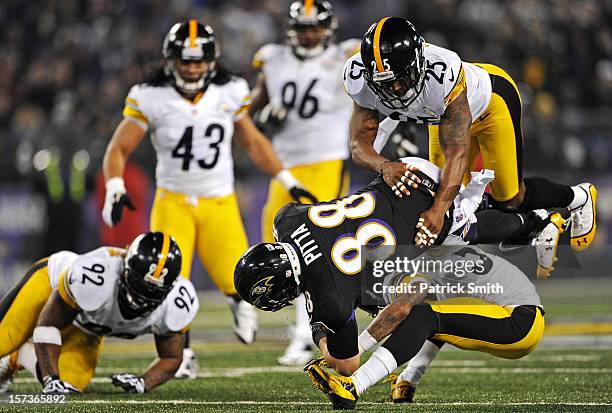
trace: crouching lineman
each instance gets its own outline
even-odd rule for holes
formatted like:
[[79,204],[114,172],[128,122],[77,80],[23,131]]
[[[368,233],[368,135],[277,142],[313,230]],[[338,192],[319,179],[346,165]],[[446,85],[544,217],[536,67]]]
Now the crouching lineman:
[[197,313],[199,305],[195,290],[190,281],[179,276],[182,260],[180,249],[172,237],[160,232],[150,232],[138,236],[126,250],[102,247],[82,255],[66,251],[59,252],[37,262],[14,289],[5,296],[0,304],[0,381],[0,390],[6,391],[16,371],[25,367],[42,382],[44,393],[67,393],[84,391],[94,375],[104,336],[131,338],[148,333],[154,334],[158,357],[142,376],[125,373],[113,375],[111,383],[129,393],[144,393],[172,378],[182,362],[183,344],[183,331],[187,329]]
[[[446,263],[471,260],[484,262],[484,270],[476,269],[472,273],[460,274],[425,271],[414,276],[398,274],[391,277],[390,284],[394,286],[403,285],[406,293],[385,308],[359,337],[359,353],[353,348],[346,348],[347,360],[336,360],[329,352],[325,345],[320,346],[325,360],[331,366],[359,365],[360,353],[369,350],[384,338],[389,337],[373,354],[368,361],[347,377],[352,369],[344,367],[344,375],[329,373],[324,369],[323,359],[312,361],[305,369],[314,385],[331,399],[334,408],[353,409],[360,394],[419,353],[428,340],[451,344],[461,349],[485,352],[500,358],[515,359],[523,357],[533,351],[541,339],[544,329],[544,311],[534,286],[519,269],[502,258],[486,253],[477,247],[441,247],[431,249],[424,254],[428,260],[442,260]],[[476,286],[464,289],[464,293],[454,293],[450,287],[462,286]],[[323,343],[331,339],[321,334]]]

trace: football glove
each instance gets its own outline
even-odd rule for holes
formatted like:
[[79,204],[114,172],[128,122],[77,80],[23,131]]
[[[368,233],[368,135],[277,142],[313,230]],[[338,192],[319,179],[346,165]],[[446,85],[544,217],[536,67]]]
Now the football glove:
[[284,188],[289,192],[293,199],[300,203],[314,203],[318,202],[317,198],[303,187],[297,179],[292,175],[290,171],[286,170],[281,170],[275,177]]
[[269,103],[258,112],[255,118],[256,125],[259,129],[264,131],[268,134],[273,134],[281,130],[284,126],[287,118],[288,112],[286,108],[282,106],[280,107],[276,107]]
[[130,199],[127,195],[123,179],[119,177],[113,177],[108,180],[106,184],[106,192],[105,201],[102,213],[103,221],[109,226],[114,226],[121,221],[124,207],[134,211],[135,207]]
[[122,388],[126,393],[137,394],[142,394],[146,392],[144,380],[142,377],[127,373],[122,373],[111,376],[112,383],[114,386]]
[[42,393],[53,394],[60,394],[77,393],[81,393],[78,389],[69,383],[63,381],[59,379],[58,375],[48,375],[43,378],[43,386]]

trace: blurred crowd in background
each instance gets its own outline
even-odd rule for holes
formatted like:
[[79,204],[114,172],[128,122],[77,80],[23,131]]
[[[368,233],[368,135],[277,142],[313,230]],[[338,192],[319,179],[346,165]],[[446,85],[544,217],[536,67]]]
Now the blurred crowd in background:
[[[173,22],[194,17],[214,27],[220,40],[223,65],[253,82],[254,74],[249,64],[255,51],[266,42],[285,42],[285,22],[290,0],[34,0],[3,0],[0,4],[0,174],[0,261],[7,272],[12,266],[65,247],[80,251],[95,247],[100,238],[99,198],[104,184],[99,176],[104,149],[121,117],[124,100],[130,86],[138,82],[161,63],[161,41]],[[587,178],[603,186],[612,176],[612,20],[612,2],[608,0],[418,0],[330,0],[339,18],[338,40],[362,36],[370,24],[387,15],[403,16],[412,21],[427,41],[457,51],[464,61],[493,63],[506,69],[519,84],[524,104],[525,170],[551,175],[560,181],[574,182]],[[251,241],[258,241],[259,215],[267,178],[249,171],[253,168],[244,156],[237,156],[236,171],[241,183],[249,179],[257,182],[238,186]],[[142,182],[144,200],[152,186],[154,155],[151,145],[141,145],[132,160]],[[417,141],[426,157],[426,135],[419,129]],[[612,187],[602,187],[602,196],[612,200]],[[356,185],[365,178],[356,173],[352,182]],[[601,202],[603,216],[612,214]]]

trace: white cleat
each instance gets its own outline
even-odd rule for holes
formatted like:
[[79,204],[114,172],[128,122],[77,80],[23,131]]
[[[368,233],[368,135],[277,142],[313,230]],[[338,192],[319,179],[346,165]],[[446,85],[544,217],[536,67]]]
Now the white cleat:
[[554,269],[553,265],[557,260],[556,254],[560,235],[564,232],[564,228],[566,220],[557,212],[550,215],[550,222],[538,236],[535,240],[534,245],[535,245],[538,264],[536,276],[540,279],[544,279],[548,278]]
[[254,307],[250,304],[243,300],[236,302],[232,297],[228,297],[228,302],[230,305],[233,317],[233,329],[238,339],[245,344],[252,344],[255,340],[258,327],[258,318]]
[[11,359],[11,355],[8,355],[0,359],[0,393],[6,393],[10,389],[12,382],[14,376],[17,371],[16,360],[16,356]]
[[191,348],[183,348],[183,359],[181,364],[179,368],[175,374],[175,378],[180,379],[196,379],[198,372],[198,362],[194,352]]
[[571,216],[572,222],[570,234],[571,234],[571,245],[574,250],[578,251],[582,251],[588,248],[591,244],[595,236],[596,230],[596,206],[597,190],[595,186],[589,183],[582,183],[577,185],[587,193],[587,200],[583,206],[573,210]]
[[277,361],[280,365],[287,366],[298,366],[302,367],[314,358],[314,346],[310,332],[310,331],[297,332],[295,327],[290,327],[289,330],[291,338],[291,341],[285,352],[282,356],[278,357]]

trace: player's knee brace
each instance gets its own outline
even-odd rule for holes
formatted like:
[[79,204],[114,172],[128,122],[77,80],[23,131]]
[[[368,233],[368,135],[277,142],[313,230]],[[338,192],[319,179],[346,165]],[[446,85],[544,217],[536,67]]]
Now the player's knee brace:
[[394,357],[398,365],[404,364],[418,353],[426,339],[430,338],[435,332],[437,328],[437,319],[435,314],[430,305],[416,305],[411,310],[409,314],[404,321],[400,324],[383,345]]

